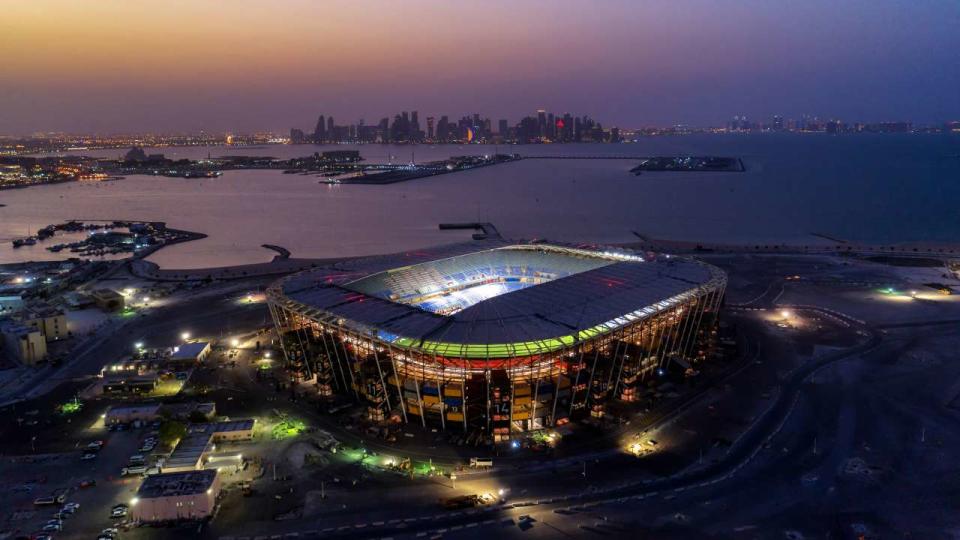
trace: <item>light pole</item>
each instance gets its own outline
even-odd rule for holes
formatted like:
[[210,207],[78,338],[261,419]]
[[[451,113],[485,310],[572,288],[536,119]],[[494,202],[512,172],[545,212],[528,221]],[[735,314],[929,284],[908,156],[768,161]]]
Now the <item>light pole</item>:
[[455,486],[455,482],[457,478],[458,477],[454,474],[452,472],[450,476],[452,484],[452,489],[456,490]]

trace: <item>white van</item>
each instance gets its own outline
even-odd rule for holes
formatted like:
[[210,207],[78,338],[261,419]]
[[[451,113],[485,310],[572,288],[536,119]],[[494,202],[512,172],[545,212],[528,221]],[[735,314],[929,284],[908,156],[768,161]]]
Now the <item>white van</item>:
[[121,471],[121,476],[125,476],[145,473],[147,470],[146,466],[141,465],[139,466],[124,467]]
[[493,462],[492,458],[482,458],[474,457],[470,459],[470,467],[475,468],[484,468],[493,467]]

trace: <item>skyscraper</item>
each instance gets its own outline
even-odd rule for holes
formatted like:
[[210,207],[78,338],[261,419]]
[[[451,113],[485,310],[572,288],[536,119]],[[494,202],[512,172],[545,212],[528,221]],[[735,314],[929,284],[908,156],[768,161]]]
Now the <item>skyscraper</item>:
[[420,139],[420,126],[418,116],[418,111],[414,110],[411,114],[411,118],[410,123],[408,127],[408,139],[411,141],[416,141]]
[[426,120],[427,122],[427,139],[432,141],[434,138],[434,116],[428,116]]
[[326,127],[324,115],[320,115],[315,128],[314,134],[313,134],[315,142],[322,142],[326,137]]
[[542,138],[546,137],[547,133],[546,122],[546,111],[540,108],[537,112],[537,123],[538,127],[539,137]]

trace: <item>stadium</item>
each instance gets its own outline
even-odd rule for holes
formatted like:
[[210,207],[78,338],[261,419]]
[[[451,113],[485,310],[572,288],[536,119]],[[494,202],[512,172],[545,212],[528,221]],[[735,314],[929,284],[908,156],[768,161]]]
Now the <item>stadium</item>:
[[695,372],[695,365],[706,358],[726,284],[726,275],[717,268],[691,259],[616,249],[483,240],[400,254],[356,260],[290,275],[269,287],[267,298],[288,364],[314,382],[322,396],[347,396],[365,402],[371,420],[396,419],[445,429],[480,430],[496,442],[508,441],[513,433],[548,427],[589,416],[602,417],[612,408],[636,401],[648,379],[668,370]]

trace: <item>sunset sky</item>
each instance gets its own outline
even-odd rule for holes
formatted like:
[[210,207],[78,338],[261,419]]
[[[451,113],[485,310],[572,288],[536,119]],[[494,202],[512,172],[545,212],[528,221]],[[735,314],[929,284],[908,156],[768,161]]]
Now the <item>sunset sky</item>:
[[136,0],[58,1],[35,0],[6,3],[0,16],[0,134],[22,134],[40,131],[98,132],[287,130],[291,127],[311,128],[318,113],[333,114],[338,122],[375,121],[401,110],[419,110],[422,116],[473,114],[514,120],[537,109],[589,114],[606,125],[721,124],[736,113],[758,118],[812,114],[851,121],[908,120],[924,123],[960,118],[960,2],[953,0],[776,0],[490,1],[160,1]]

